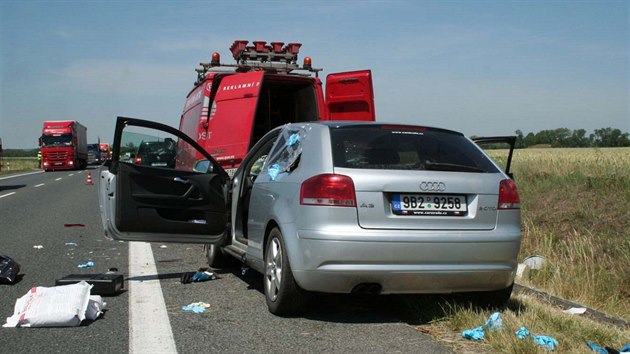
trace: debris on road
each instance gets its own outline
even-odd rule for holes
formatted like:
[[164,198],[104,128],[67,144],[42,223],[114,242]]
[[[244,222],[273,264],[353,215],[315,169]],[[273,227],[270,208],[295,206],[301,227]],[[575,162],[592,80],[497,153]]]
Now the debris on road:
[[205,309],[210,307],[210,305],[206,303],[202,302],[196,302],[182,307],[183,312],[184,311],[197,313],[201,313],[205,312]]
[[43,245],[34,245],[33,248],[36,249],[42,249],[44,248]]
[[2,327],[66,327],[79,326],[86,317],[86,312],[89,302],[91,285],[81,281],[80,283],[71,285],[51,287],[34,287],[28,293],[17,300],[14,309],[14,313]]
[[187,272],[183,273],[180,280],[182,284],[185,284],[193,282],[202,282],[217,279],[217,277],[214,273],[207,271],[207,268],[202,268],[195,272]]
[[242,266],[244,267],[241,267],[241,274],[242,276],[246,275],[246,274],[249,269],[250,268],[246,266]]
[[17,280],[20,269],[20,265],[14,260],[10,257],[5,255],[0,255],[0,283],[13,284]]
[[541,270],[544,266],[546,261],[544,257],[539,255],[532,255],[534,256],[529,256],[524,259],[522,263],[526,265],[529,268],[535,270]]
[[92,261],[89,261],[83,264],[78,265],[78,268],[89,268],[94,266],[96,264]]
[[104,310],[107,304],[100,295],[89,295],[89,302],[86,310],[85,317],[88,320],[95,320],[99,318]]
[[618,350],[614,349],[615,348],[607,347],[603,348],[591,342],[587,342],[586,344],[591,350],[596,352],[600,354],[619,353],[623,354],[624,353],[630,353],[630,343]]
[[[483,340],[485,337],[485,328],[494,331],[502,330],[504,327],[502,320],[499,313],[495,311],[489,318],[484,325],[473,329],[463,331],[462,336],[467,339],[476,340]],[[557,340],[551,337],[542,335],[532,335],[527,328],[522,327],[514,333],[520,339],[531,337],[536,344],[543,347],[548,350],[553,351],[559,344]]]
[[66,242],[65,245],[68,246],[77,246],[79,245],[75,242]]
[[168,247],[169,246],[162,244],[164,245],[159,245],[161,246],[159,247],[163,249]]
[[85,225],[84,224],[76,223],[68,223],[63,225],[65,226],[63,227],[85,227]]
[[582,307],[572,307],[566,310],[563,310],[564,313],[575,315],[580,315],[585,313],[587,309],[588,308]]
[[122,274],[117,274],[114,272],[108,272],[104,274],[72,274],[56,280],[55,285],[59,286],[62,285],[66,285],[78,283],[82,281],[86,282],[91,285],[92,285],[91,294],[96,295],[113,296],[119,293],[124,287],[124,278]]
[[499,313],[495,311],[489,318],[484,325],[473,329],[463,331],[462,336],[467,339],[476,340],[481,340],[485,338],[485,330],[486,328],[493,331],[497,331],[503,329],[503,323]]

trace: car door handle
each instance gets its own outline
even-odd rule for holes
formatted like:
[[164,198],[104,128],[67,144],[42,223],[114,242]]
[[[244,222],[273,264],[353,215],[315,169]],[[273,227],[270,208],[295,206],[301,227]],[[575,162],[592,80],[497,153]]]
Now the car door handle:
[[184,184],[188,184],[190,183],[189,180],[179,177],[176,177],[172,180],[175,182],[181,183]]

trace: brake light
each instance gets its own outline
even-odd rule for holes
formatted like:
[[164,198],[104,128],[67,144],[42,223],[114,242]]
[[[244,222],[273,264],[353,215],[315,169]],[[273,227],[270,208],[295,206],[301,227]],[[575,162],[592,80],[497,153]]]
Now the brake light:
[[136,164],[141,164],[142,160],[141,157],[136,157],[134,161]]
[[520,200],[518,190],[516,185],[514,181],[510,179],[505,179],[500,182],[499,190],[498,207],[499,210],[512,209],[520,209]]
[[310,178],[303,182],[301,186],[300,197],[300,205],[307,205],[338,206],[347,207],[356,207],[356,201],[354,185],[352,180],[349,176],[334,174],[322,174]]

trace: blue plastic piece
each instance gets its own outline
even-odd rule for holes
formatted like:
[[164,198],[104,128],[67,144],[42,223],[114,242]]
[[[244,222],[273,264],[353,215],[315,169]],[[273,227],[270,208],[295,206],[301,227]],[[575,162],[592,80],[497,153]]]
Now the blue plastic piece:
[[523,327],[520,328],[520,329],[515,332],[515,333],[519,339],[524,339],[530,336],[530,333],[527,328]]
[[485,332],[483,326],[478,327],[473,329],[465,330],[462,332],[462,336],[467,339],[476,340],[483,340],[485,336]]
[[208,272],[204,272],[198,271],[191,277],[192,282],[201,282],[215,279],[214,275],[212,273]]
[[596,352],[600,354],[608,354],[608,351],[605,349],[591,342],[587,342],[586,344],[591,350]]
[[551,337],[542,335],[538,335],[540,336],[533,336],[532,338],[536,344],[543,347],[547,349],[547,350],[554,351],[557,345],[559,344],[557,340]]
[[278,175],[281,171],[281,169],[280,165],[276,163],[269,167],[268,172],[269,175],[272,181],[275,181]]
[[94,266],[95,264],[94,262],[90,261],[87,262],[83,264],[78,265],[78,268],[89,268]]
[[182,307],[182,310],[197,313],[201,313],[205,312],[205,308],[201,306],[192,306],[188,305]]
[[484,325],[484,327],[489,329],[493,331],[495,331],[503,329],[503,323],[499,312],[494,312],[489,318]]
[[296,144],[299,140],[299,134],[297,133],[293,133],[295,134],[292,134],[286,143],[286,146],[292,146]]

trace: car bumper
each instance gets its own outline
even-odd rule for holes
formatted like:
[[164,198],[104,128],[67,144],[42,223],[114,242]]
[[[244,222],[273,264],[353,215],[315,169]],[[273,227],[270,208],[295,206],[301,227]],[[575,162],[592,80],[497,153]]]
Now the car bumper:
[[305,290],[336,293],[349,293],[359,284],[379,284],[383,293],[445,293],[498,290],[510,286],[514,281],[521,238],[519,229],[509,233],[493,231],[465,232],[417,232],[411,231],[399,232],[367,230],[360,229],[355,232],[336,233],[325,231],[302,230],[297,232],[298,237],[292,245],[287,245],[293,274],[299,285]]

